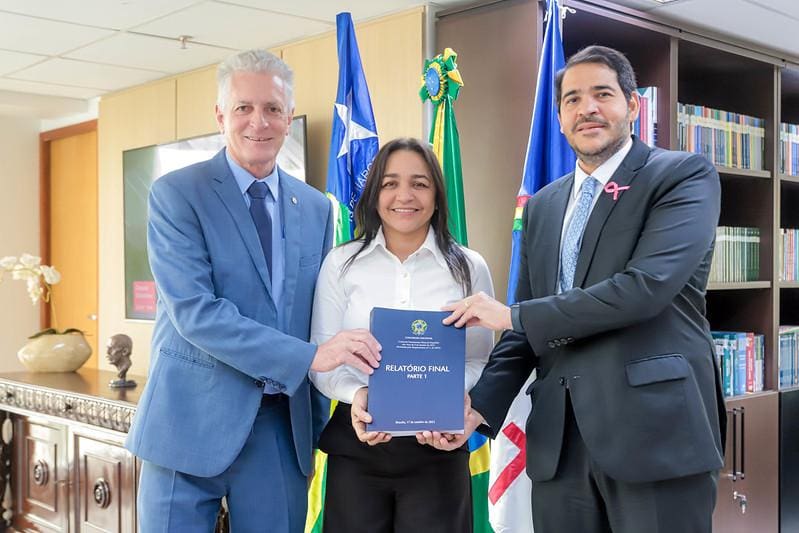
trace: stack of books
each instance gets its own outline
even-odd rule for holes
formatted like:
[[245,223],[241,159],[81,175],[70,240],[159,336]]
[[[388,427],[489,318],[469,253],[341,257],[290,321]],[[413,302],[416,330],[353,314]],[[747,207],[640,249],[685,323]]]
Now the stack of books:
[[779,388],[785,388],[799,385],[799,360],[797,347],[799,347],[799,326],[780,326],[779,339]]
[[695,105],[678,103],[678,145],[680,150],[703,154],[715,165],[744,169],[764,170],[765,130],[765,119]]
[[780,138],[779,146],[780,168],[780,172],[787,175],[795,176],[799,175],[799,125],[781,123],[779,136]]
[[762,391],[764,386],[764,335],[751,332],[731,332],[713,331],[712,336],[716,351],[716,357],[721,371],[723,392],[725,396],[735,396],[747,393]]
[[795,229],[781,229],[780,252],[781,261],[780,266],[780,280],[785,281],[795,281],[799,280],[799,261],[797,261],[796,247],[797,239],[799,236],[799,230]]
[[724,283],[755,281],[759,279],[760,229],[755,227],[737,227],[717,226],[715,250],[709,277],[709,282]]
[[657,87],[637,88],[640,102],[640,109],[638,118],[633,124],[633,133],[642,141],[650,146],[655,147],[657,136]]

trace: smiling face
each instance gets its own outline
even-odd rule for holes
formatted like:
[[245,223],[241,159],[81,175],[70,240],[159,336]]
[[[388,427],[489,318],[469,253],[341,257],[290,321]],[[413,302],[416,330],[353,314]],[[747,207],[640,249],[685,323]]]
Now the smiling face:
[[216,120],[221,132],[225,135],[227,151],[236,162],[258,179],[266,177],[273,171],[277,155],[288,133],[293,113],[286,96],[284,84],[281,78],[270,72],[258,72],[236,71],[231,75],[227,101],[224,108],[216,107]]
[[639,103],[637,94],[633,91],[628,101],[619,84],[615,71],[602,63],[581,63],[568,68],[563,76],[559,115],[561,129],[580,161],[582,168],[589,174],[608,159],[622,147],[631,135],[630,124],[638,117]]
[[385,170],[381,179],[378,201],[378,214],[381,220],[384,235],[389,246],[400,242],[420,245],[426,237],[435,208],[436,189],[428,167],[424,159],[414,151],[400,149],[392,153],[386,161]]

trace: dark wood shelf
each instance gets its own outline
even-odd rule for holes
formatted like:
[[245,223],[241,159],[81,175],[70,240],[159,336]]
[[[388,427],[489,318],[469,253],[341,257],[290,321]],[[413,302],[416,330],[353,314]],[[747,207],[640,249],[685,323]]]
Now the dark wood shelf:
[[748,282],[728,282],[722,283],[714,282],[708,284],[707,289],[708,291],[731,290],[741,290],[764,289],[771,288],[771,281],[750,281]]
[[716,165],[716,168],[720,175],[754,178],[769,179],[773,176],[769,170],[760,170],[744,169],[722,166]]
[[754,398],[771,395],[780,392],[792,389],[782,389],[778,390],[766,389],[766,390],[754,392],[748,392],[741,394],[730,396],[724,396],[725,401],[736,400],[740,400],[750,398]]

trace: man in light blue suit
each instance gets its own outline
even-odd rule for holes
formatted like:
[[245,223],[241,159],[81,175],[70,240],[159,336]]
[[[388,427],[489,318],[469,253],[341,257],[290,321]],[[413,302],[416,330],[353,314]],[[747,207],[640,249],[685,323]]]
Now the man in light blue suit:
[[143,461],[138,499],[139,528],[145,533],[211,531],[223,496],[227,499],[233,531],[301,532],[305,523],[307,478],[313,471],[312,450],[328,415],[328,404],[308,381],[308,370],[327,371],[345,363],[370,373],[379,358],[379,345],[366,330],[345,331],[320,346],[308,343],[311,306],[319,265],[331,245],[332,225],[331,203],[320,193],[280,170],[275,162],[293,115],[292,72],[280,59],[265,51],[253,50],[234,55],[219,66],[216,117],[227,147],[210,160],[164,175],[152,185],[149,202],[148,248],[151,268],[158,288],[158,308],[153,340],[149,376],[126,445]]

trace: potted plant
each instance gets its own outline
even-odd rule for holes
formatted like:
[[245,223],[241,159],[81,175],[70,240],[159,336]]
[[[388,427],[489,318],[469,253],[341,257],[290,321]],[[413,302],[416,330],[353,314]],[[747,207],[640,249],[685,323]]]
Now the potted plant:
[[91,348],[85,339],[82,331],[74,328],[69,328],[62,331],[58,331],[54,303],[52,297],[52,286],[61,281],[61,275],[54,267],[41,264],[41,258],[28,254],[24,254],[20,257],[8,256],[0,259],[0,283],[6,275],[12,279],[26,281],[28,294],[34,306],[41,301],[49,303],[53,327],[40,331],[29,337],[27,342],[18,352],[18,358],[28,370],[36,372],[70,372],[78,369],[91,356]]

